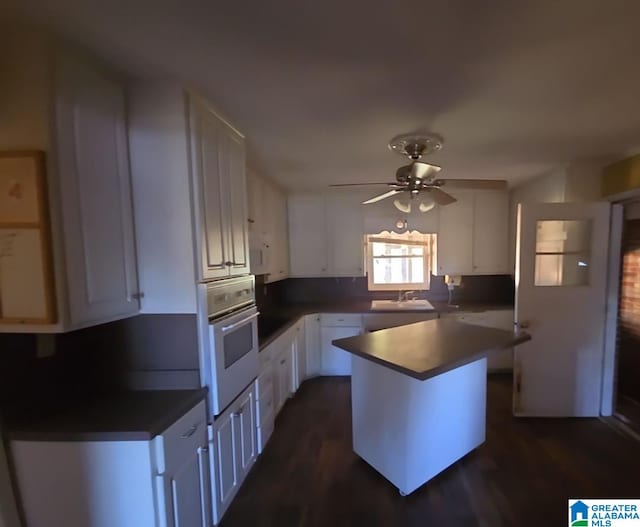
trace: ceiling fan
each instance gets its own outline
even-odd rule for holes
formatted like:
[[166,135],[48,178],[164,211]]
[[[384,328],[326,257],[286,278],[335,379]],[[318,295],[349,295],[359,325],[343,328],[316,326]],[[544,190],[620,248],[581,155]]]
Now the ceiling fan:
[[443,139],[435,134],[402,134],[391,139],[388,145],[389,149],[406,156],[411,160],[410,164],[402,166],[396,170],[396,182],[378,183],[380,182],[369,183],[335,184],[329,186],[336,187],[386,185],[390,190],[364,201],[363,204],[371,204],[395,196],[394,205],[398,210],[407,213],[411,212],[413,202],[417,202],[420,212],[426,212],[432,209],[436,204],[444,206],[452,203],[458,200],[440,188],[491,189],[504,189],[507,183],[503,180],[447,179],[436,178],[442,167],[421,161],[423,156],[439,151],[443,145]]

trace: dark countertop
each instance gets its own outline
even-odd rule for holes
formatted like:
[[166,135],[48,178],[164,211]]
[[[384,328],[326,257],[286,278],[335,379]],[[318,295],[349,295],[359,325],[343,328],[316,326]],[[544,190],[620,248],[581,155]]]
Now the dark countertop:
[[161,433],[206,397],[207,389],[188,390],[127,391],[85,400],[65,401],[39,406],[35,405],[7,417],[4,426],[6,437],[11,440],[54,441],[124,441],[149,440]]
[[430,301],[434,308],[433,310],[418,309],[414,310],[371,310],[371,300],[357,300],[353,301],[342,301],[330,303],[309,303],[289,304],[260,315],[258,323],[267,326],[264,330],[260,329],[259,344],[261,350],[267,346],[290,328],[299,317],[309,314],[320,313],[350,313],[373,314],[432,313],[435,311],[440,314],[444,313],[465,312],[479,312],[504,309],[513,309],[513,304],[502,304],[469,302],[454,306],[448,305],[447,301]]
[[374,332],[358,336],[335,340],[332,344],[349,352],[420,380],[425,380],[479,359],[491,352],[506,349],[531,339],[527,333],[522,332],[518,333],[466,324],[450,318],[432,320]]

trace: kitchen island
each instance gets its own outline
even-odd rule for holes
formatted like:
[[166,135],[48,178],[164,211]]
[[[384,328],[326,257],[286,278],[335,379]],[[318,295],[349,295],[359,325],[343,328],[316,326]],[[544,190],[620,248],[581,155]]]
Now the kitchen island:
[[492,352],[512,347],[530,339],[528,334],[475,326],[450,319],[437,319],[333,341],[334,345],[352,353],[352,418],[354,451],[398,488],[402,495],[409,494],[485,441],[486,413],[486,355]]

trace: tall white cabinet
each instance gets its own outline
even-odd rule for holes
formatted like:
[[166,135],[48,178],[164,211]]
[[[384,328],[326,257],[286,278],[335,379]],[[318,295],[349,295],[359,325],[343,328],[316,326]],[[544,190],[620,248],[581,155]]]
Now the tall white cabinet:
[[[139,311],[140,290],[138,285],[127,136],[127,120],[124,82],[112,69],[87,55],[47,37],[32,39],[32,35],[13,35],[18,40],[13,43],[10,30],[0,43],[6,51],[0,66],[4,70],[4,60],[12,76],[19,79],[33,71],[46,72],[37,80],[38,86],[24,84],[19,92],[8,89],[3,95],[3,105],[15,109],[0,122],[0,150],[17,150],[29,144],[31,149],[44,151],[46,160],[47,203],[51,218],[51,237],[56,314],[54,323],[38,326],[31,324],[0,324],[0,331],[57,333],[136,315]],[[19,138],[25,126],[29,129],[28,136],[16,145],[8,141],[14,136]]]
[[247,218],[244,137],[219,118],[206,101],[192,94],[187,94],[189,105],[190,138],[194,197],[196,212],[197,238],[200,247],[201,265],[198,269],[198,278],[202,280],[221,278],[249,273],[249,251],[248,234],[246,226]]
[[177,84],[157,82],[136,82],[130,86],[130,131],[131,159],[137,244],[141,286],[145,294],[141,310],[145,313],[193,313],[197,311],[196,282],[245,274],[249,274],[249,244],[247,224],[245,149],[243,136],[216,114],[208,102]]

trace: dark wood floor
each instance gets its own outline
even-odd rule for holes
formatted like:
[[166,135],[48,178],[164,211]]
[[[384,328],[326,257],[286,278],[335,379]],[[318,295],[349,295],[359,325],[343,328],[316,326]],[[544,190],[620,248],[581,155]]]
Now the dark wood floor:
[[487,440],[484,444],[409,496],[403,498],[392,485],[351,451],[350,387],[349,378],[318,378],[305,382],[294,398],[288,401],[277,420],[275,432],[221,523],[222,527],[249,526],[342,526],[471,527],[532,526],[549,527],[567,525],[567,498],[572,497],[640,497],[640,444],[622,436],[597,419],[516,419],[511,416],[511,380],[507,375],[489,378]]
[[640,434],[640,403],[633,399],[619,394],[616,404],[616,417],[637,434]]

